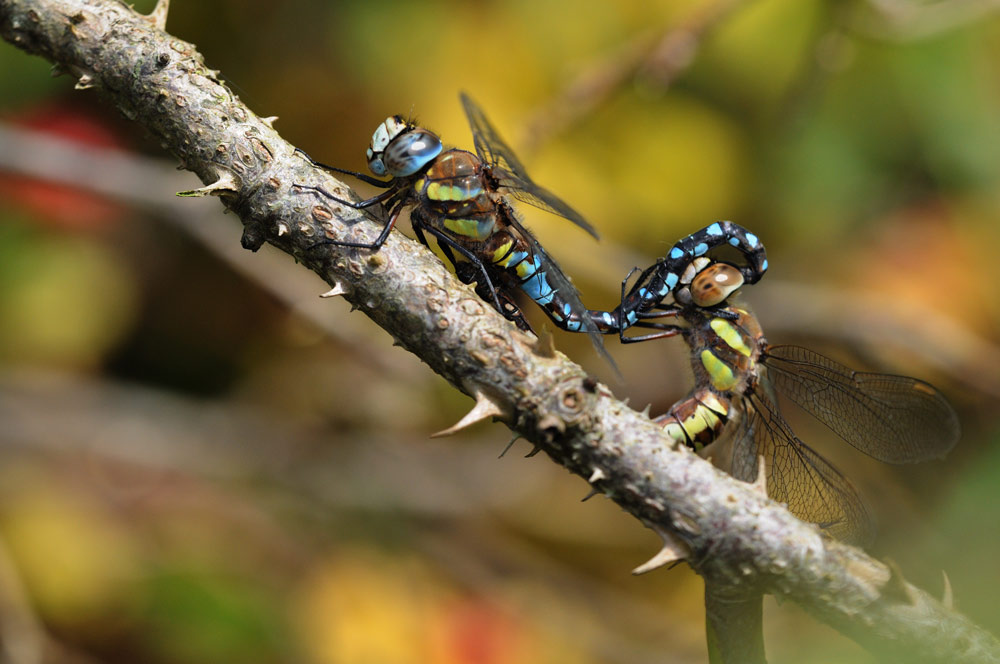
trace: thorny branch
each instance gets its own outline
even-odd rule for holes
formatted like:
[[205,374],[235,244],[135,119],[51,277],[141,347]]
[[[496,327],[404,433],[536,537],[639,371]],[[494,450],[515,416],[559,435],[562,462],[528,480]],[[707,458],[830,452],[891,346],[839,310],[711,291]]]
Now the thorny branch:
[[269,120],[255,117],[206,66],[194,47],[163,32],[163,0],[154,20],[140,16],[116,0],[0,0],[0,36],[28,52],[44,56],[78,78],[78,88],[98,87],[126,116],[142,124],[207,185],[190,195],[217,195],[244,223],[243,246],[254,251],[267,242],[292,255],[449,381],[477,399],[477,418],[497,416],[572,472],[580,475],[663,537],[664,549],[651,563],[685,560],[715,588],[730,588],[733,596],[763,591],[788,598],[870,648],[892,651],[906,661],[977,662],[1000,661],[1000,642],[949,607],[906,582],[900,572],[868,557],[864,552],[828,539],[766,497],[762,487],[736,482],[684,448],[676,448],[646,416],[630,410],[565,357],[517,330],[454,278],[436,257],[396,232],[377,253],[314,246],[319,238],[373,237],[378,225],[359,214],[292,191],[292,183],[317,184],[348,196],[345,186],[310,167],[272,128]]

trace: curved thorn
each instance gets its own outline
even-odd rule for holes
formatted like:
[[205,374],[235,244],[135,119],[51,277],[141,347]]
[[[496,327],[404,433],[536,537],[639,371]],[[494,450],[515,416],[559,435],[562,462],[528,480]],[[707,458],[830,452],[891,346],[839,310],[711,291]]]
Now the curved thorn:
[[535,343],[533,347],[537,355],[541,357],[550,358],[555,357],[555,346],[554,337],[548,327],[543,325]]
[[493,417],[498,417],[503,416],[504,412],[496,402],[481,391],[475,391],[476,404],[461,420],[451,427],[433,434],[430,436],[434,438],[451,435],[480,421]]
[[946,572],[942,569],[943,583],[942,604],[949,610],[954,610],[954,601],[953,592],[949,577]]
[[681,561],[689,557],[691,552],[687,544],[672,534],[658,527],[654,526],[650,528],[659,535],[664,543],[660,551],[645,563],[632,570],[632,575],[640,575],[665,565]]
[[588,482],[592,484],[601,480],[606,479],[606,475],[602,469],[595,467],[591,475],[588,479]]
[[220,195],[227,192],[237,193],[237,183],[231,174],[226,173],[213,183],[197,189],[179,192],[176,195],[180,197],[200,197],[210,195]]
[[642,415],[646,417],[650,417],[651,406],[652,405],[648,403],[641,412]]
[[594,488],[583,498],[582,498],[580,502],[585,502],[596,495],[602,493],[601,490]]
[[79,90],[84,90],[96,87],[93,76],[89,74],[84,74],[79,77],[78,82],[74,85],[74,89]]
[[916,591],[905,579],[901,569],[895,561],[888,558],[884,561],[890,572],[890,577],[884,586],[886,594],[906,601],[912,606],[917,606],[920,602],[920,598]]
[[324,298],[330,298],[344,295],[348,292],[346,290],[340,282],[336,282],[331,289],[325,292],[320,294],[319,297]]
[[517,440],[521,438],[520,434],[515,433],[513,437],[510,440],[501,453],[498,458],[503,458]]
[[167,16],[169,9],[169,0],[158,0],[156,5],[147,17],[159,30],[165,30]]
[[261,122],[270,128],[273,128],[273,123],[278,120],[278,116],[270,116],[266,117],[260,118]]
[[758,470],[756,478],[751,484],[752,488],[763,496],[767,497],[766,470],[766,461],[764,455],[758,455]]
[[539,445],[535,445],[533,449],[527,454],[526,453],[525,458],[530,458],[538,454],[542,449],[543,448]]

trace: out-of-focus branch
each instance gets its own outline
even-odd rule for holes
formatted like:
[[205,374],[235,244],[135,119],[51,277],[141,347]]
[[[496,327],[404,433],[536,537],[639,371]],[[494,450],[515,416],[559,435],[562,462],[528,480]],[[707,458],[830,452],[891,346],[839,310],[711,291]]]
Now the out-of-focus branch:
[[873,38],[899,42],[906,42],[932,38],[946,32],[959,29],[1000,11],[1000,2],[996,0],[945,0],[929,3],[912,0],[867,0],[868,12],[859,14],[854,26],[860,33]]
[[178,198],[175,193],[192,185],[190,174],[180,172],[163,159],[155,159],[112,149],[80,144],[53,135],[0,123],[0,170],[49,181],[97,193],[148,211],[191,237],[240,274],[249,279],[351,351],[348,356],[389,373],[396,379],[411,382],[417,390],[426,380],[426,374],[414,364],[387,358],[383,350],[371,343],[374,325],[359,317],[345,317],[347,307],[328,300],[321,300],[311,292],[317,288],[315,277],[298,269],[276,253],[268,252],[252,257],[232,242],[231,229],[223,218],[223,212],[213,202]]
[[686,19],[658,34],[640,36],[628,43],[616,53],[609,55],[584,70],[554,99],[534,113],[526,123],[522,144],[529,152],[555,135],[566,131],[593,111],[632,78],[637,76],[652,82],[661,90],[665,90],[694,61],[696,53],[707,34],[734,11],[746,4],[748,0],[716,0],[700,6]]
[[46,57],[79,78],[78,87],[97,87],[127,116],[139,122],[207,185],[191,195],[215,195],[244,222],[243,246],[254,251],[267,242],[297,258],[437,372],[478,401],[474,421],[496,415],[567,468],[582,476],[663,537],[665,547],[646,569],[684,559],[713,585],[781,594],[870,647],[892,645],[905,661],[1000,661],[1000,642],[959,614],[904,581],[900,575],[858,550],[831,540],[766,497],[762,488],[735,481],[686,449],[674,446],[657,425],[613,398],[609,390],[549,346],[517,330],[454,277],[433,254],[395,232],[377,253],[315,245],[323,238],[373,238],[379,225],[358,213],[296,191],[293,183],[319,185],[343,197],[351,194],[342,184],[313,168],[263,120],[253,114],[207,69],[194,47],[163,32],[161,25],[112,0],[0,0],[0,35],[25,50]]

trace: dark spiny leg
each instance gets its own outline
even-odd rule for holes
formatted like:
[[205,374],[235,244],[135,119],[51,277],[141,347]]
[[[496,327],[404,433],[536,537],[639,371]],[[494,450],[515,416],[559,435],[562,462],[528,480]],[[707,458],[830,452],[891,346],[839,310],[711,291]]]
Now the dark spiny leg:
[[405,201],[400,200],[394,207],[387,222],[384,226],[379,235],[373,242],[369,243],[348,242],[330,239],[318,242],[312,245],[310,249],[320,246],[327,245],[375,250],[379,249],[383,245],[396,222],[402,210],[405,205]]
[[481,259],[470,251],[442,232],[430,226],[426,226],[422,229],[435,237],[441,246],[447,245],[463,256],[467,261],[475,266],[478,270],[483,280],[481,283],[487,284],[491,298],[485,298],[491,300],[494,306],[500,313],[504,311],[502,307],[495,287],[487,272],[485,265]]
[[395,183],[395,179],[391,179],[387,181],[380,180],[372,176],[367,174],[332,166],[315,160],[304,151],[299,148],[295,148],[295,152],[302,156],[314,166],[330,172],[349,175],[369,184],[375,186],[382,188],[386,188],[390,187]]
[[400,193],[401,189],[390,189],[366,200],[355,202],[338,198],[321,187],[297,184],[292,184],[293,188],[303,191],[310,191],[320,194],[326,198],[346,207],[354,209],[363,209],[371,206],[377,203],[388,201]]
[[675,336],[682,333],[684,328],[668,325],[652,323],[638,322],[632,327],[638,327],[659,330],[656,332],[632,337],[620,336],[620,342],[624,344],[636,343]]

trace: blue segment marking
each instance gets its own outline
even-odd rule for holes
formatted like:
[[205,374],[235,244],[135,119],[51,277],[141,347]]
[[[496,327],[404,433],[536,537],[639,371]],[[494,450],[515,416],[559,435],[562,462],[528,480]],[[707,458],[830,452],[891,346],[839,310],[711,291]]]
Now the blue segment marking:
[[703,242],[696,245],[693,252],[695,256],[699,256],[705,254],[708,250],[709,246]]
[[739,239],[735,237],[731,237],[729,240],[729,244],[730,244],[735,247],[738,247],[740,243]]
[[746,238],[749,243],[751,247],[756,247],[759,241],[758,237],[752,233],[748,232],[746,234]]
[[522,283],[521,288],[531,299],[541,306],[545,306],[551,303],[555,295],[555,292],[548,282],[544,272],[535,272],[531,277]]
[[673,259],[678,259],[684,256],[685,251],[678,247],[673,247],[669,255]]
[[761,265],[761,270],[762,272],[767,270],[768,268],[768,263],[767,259],[764,259]]
[[723,234],[722,228],[718,222],[712,224],[705,229],[707,234],[714,236],[718,236]]
[[677,274],[670,272],[665,279],[665,282],[668,288],[668,289],[672,289],[679,282],[679,278]]

